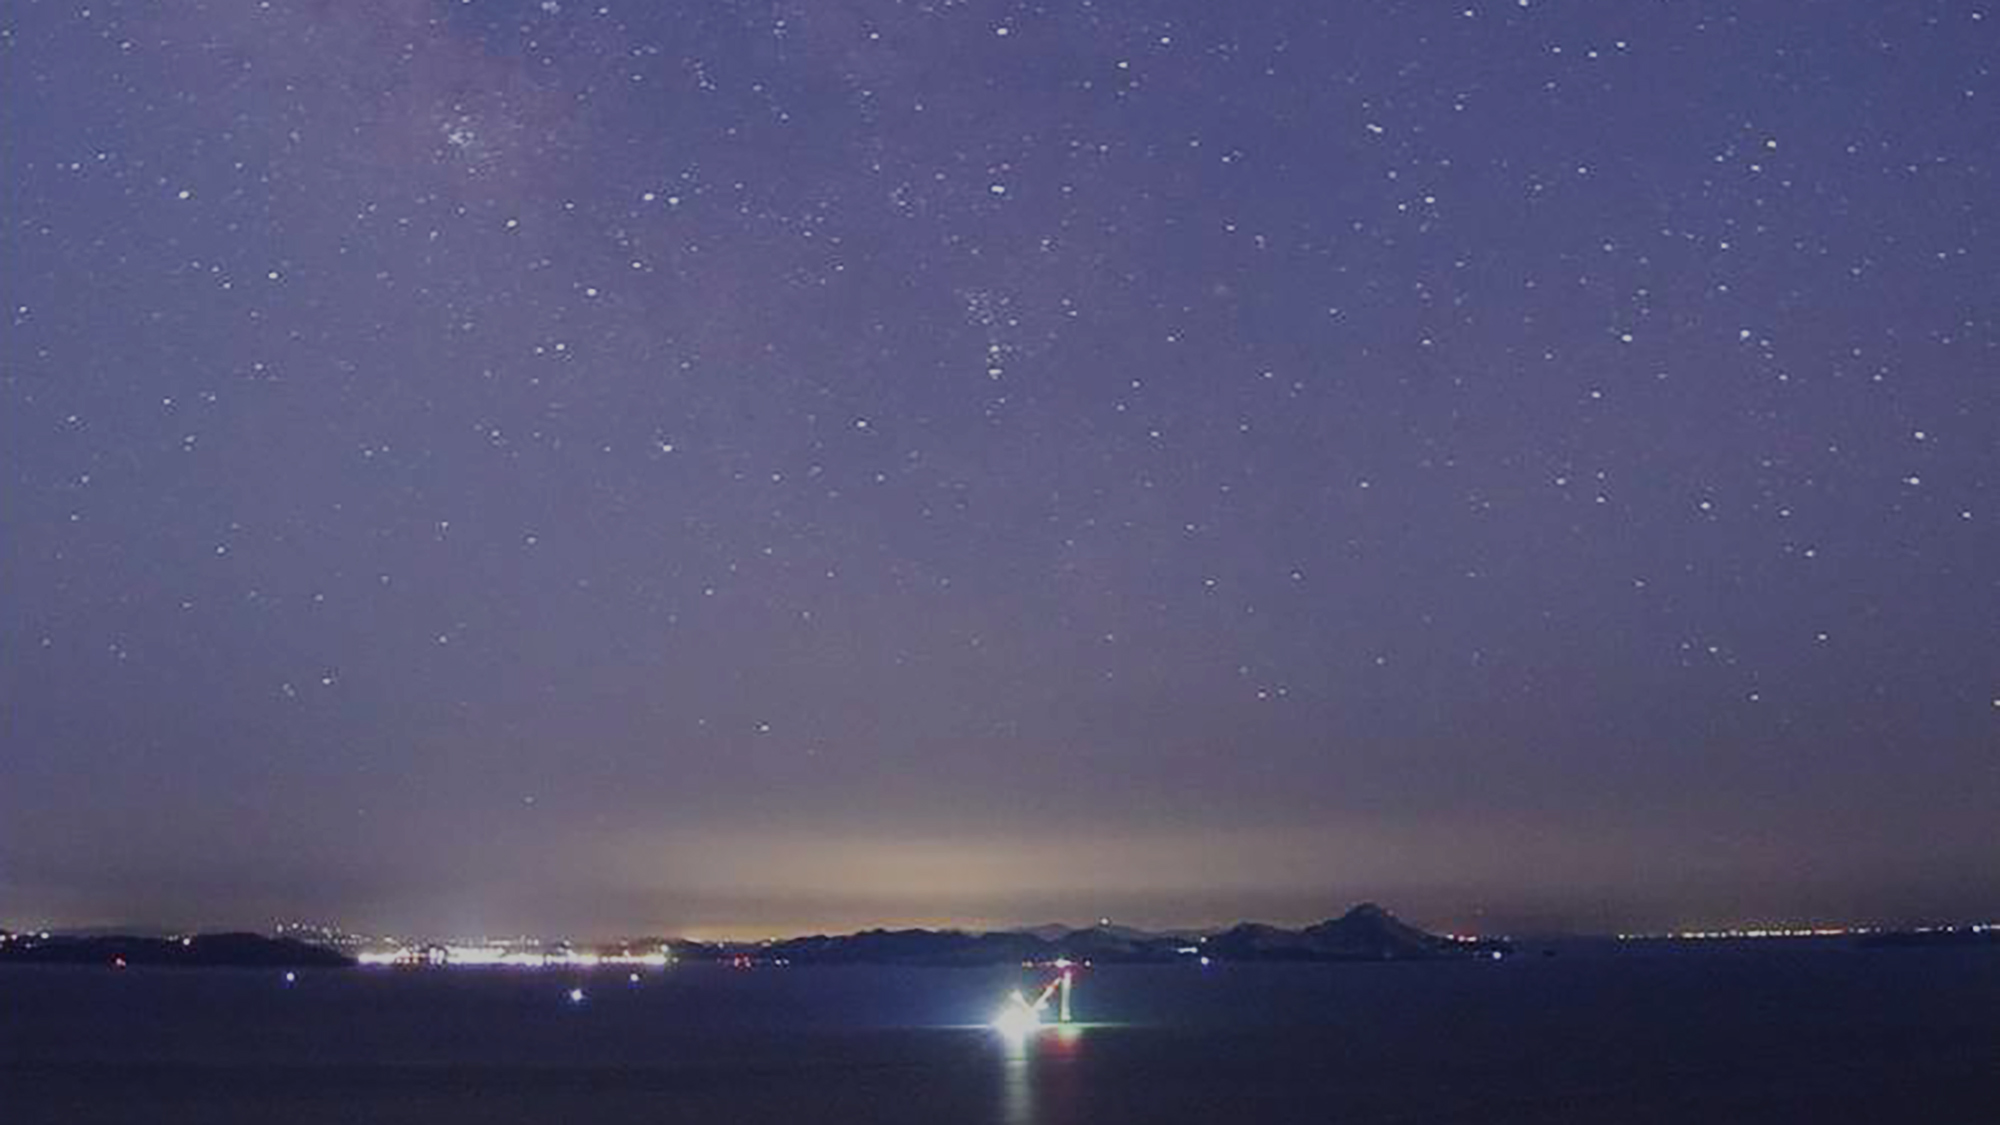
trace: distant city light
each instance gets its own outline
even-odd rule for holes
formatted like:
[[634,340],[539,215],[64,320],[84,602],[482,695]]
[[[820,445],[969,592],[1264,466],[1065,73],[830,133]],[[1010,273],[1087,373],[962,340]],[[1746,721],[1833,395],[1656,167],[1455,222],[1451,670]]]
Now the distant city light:
[[671,955],[664,946],[643,952],[630,950],[604,952],[563,948],[552,949],[492,943],[406,946],[360,951],[355,957],[362,966],[412,966],[539,969],[544,968],[591,969],[606,966],[663,967],[671,964]]
[[[1694,941],[1826,938],[1870,935],[1879,931],[1873,926],[1829,927],[1761,927],[1674,931],[1659,933],[1621,933],[1616,936],[1621,941]],[[1917,932],[1928,932],[1928,928],[1919,928]]]

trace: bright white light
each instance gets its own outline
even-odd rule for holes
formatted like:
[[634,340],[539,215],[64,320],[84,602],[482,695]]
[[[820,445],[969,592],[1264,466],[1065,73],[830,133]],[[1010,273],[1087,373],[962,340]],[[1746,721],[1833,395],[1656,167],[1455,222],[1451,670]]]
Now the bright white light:
[[569,990],[567,995],[570,1002],[574,1004],[580,1004],[585,1000],[586,994],[582,988],[578,987]]
[[1021,992],[1017,990],[1011,993],[1007,1001],[993,1019],[991,1025],[997,1031],[1011,1040],[1020,1040],[1035,1032],[1041,1025],[1040,1009],[1029,1003]]
[[462,966],[497,965],[507,962],[509,955],[504,947],[464,945],[454,944],[445,947],[445,959],[449,964]]
[[1022,1039],[1038,1030],[1040,1023],[1039,1014],[1016,998],[1001,1009],[993,1019],[992,1027],[1008,1039]]
[[283,978],[286,984],[292,984],[296,982],[297,976],[295,971],[285,971]]

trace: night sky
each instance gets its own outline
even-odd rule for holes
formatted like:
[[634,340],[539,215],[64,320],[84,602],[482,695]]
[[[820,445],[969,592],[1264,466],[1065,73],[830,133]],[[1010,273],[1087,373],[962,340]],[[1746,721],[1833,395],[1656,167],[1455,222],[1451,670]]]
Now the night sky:
[[1492,929],[1975,918],[2000,912],[2000,13],[1977,2],[1505,3],[468,0],[8,0],[0,30],[0,924],[251,924],[304,916],[370,931],[750,934],[895,923],[1308,921],[1368,896],[1432,925]]

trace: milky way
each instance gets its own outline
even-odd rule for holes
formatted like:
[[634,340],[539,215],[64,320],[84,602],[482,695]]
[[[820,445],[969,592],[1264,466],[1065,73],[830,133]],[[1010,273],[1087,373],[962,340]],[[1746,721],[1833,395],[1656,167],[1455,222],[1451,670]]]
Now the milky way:
[[0,473],[0,924],[322,918],[358,927],[734,931],[912,921],[1310,919],[1369,895],[1440,926],[1600,926],[1984,916],[2000,908],[2000,181],[2000,16],[1974,4],[1306,3],[647,3],[13,3],[0,18]]

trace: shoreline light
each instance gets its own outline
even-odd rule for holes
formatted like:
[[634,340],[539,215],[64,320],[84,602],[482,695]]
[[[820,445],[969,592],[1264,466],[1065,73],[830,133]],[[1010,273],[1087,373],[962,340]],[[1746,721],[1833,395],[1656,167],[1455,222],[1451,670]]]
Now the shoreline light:
[[668,951],[606,953],[571,950],[542,951],[487,944],[453,944],[363,951],[355,955],[359,965],[372,967],[397,966],[539,969],[552,968],[591,969],[608,966],[661,968],[672,964]]

